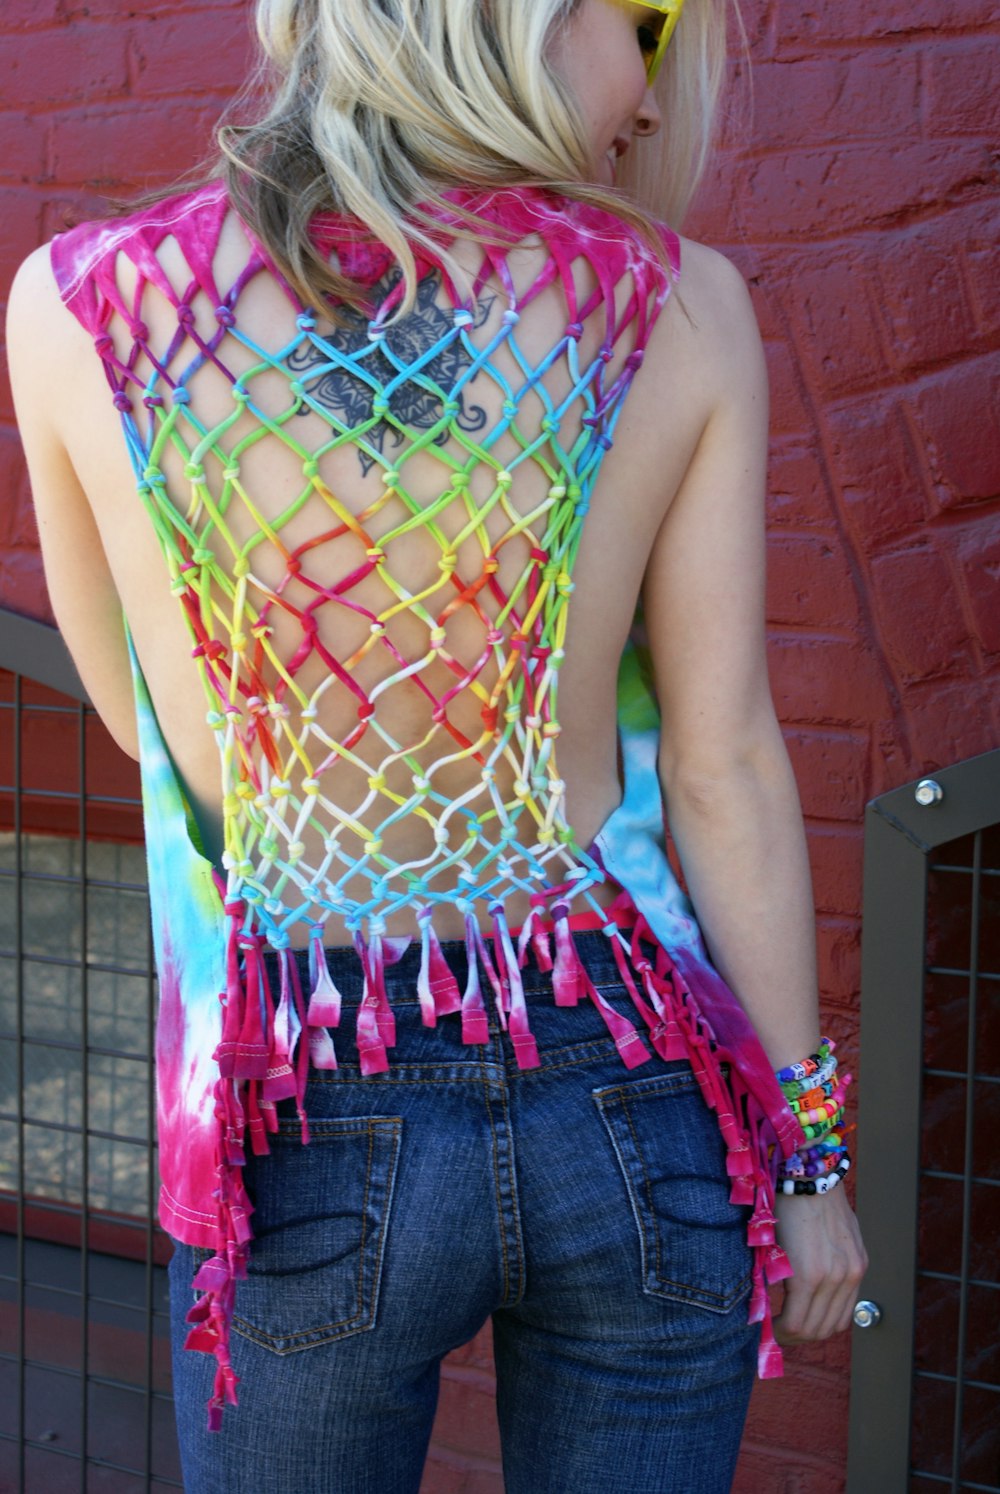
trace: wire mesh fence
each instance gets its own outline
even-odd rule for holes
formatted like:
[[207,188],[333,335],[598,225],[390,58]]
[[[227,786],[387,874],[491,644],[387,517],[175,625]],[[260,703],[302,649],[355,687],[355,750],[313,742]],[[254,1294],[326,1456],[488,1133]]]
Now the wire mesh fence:
[[28,636],[36,668],[0,671],[0,1461],[0,1489],[52,1494],[74,1490],[119,1494],[181,1487],[171,1400],[165,1268],[171,1244],[155,1224],[156,1167],[152,1052],[156,993],[149,928],[137,768],[117,750],[79,690],[57,690],[31,675],[59,679],[64,670],[48,654],[47,629]]
[[927,964],[924,1010],[923,1116],[917,1263],[911,1463],[911,1490],[1000,1490],[1000,1145],[1000,848],[1000,825],[940,848],[929,866]]

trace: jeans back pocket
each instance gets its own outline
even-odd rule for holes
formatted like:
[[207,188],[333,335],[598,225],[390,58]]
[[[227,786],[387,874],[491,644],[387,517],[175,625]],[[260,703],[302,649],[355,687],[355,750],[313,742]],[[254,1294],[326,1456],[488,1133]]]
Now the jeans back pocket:
[[281,1355],[313,1347],[374,1327],[401,1137],[402,1117],[378,1117],[320,1119],[310,1123],[311,1142],[302,1146],[298,1121],[282,1121],[268,1156],[248,1159],[246,1182],[254,1207],[247,1279],[238,1282],[233,1330]]
[[715,1312],[726,1312],[749,1292],[753,1256],[746,1240],[748,1209],[729,1203],[731,1183],[726,1173],[725,1148],[714,1114],[705,1103],[692,1070],[687,1066],[682,1070],[632,1079],[592,1092],[619,1165],[638,1230],[642,1287],[646,1293],[696,1305]]

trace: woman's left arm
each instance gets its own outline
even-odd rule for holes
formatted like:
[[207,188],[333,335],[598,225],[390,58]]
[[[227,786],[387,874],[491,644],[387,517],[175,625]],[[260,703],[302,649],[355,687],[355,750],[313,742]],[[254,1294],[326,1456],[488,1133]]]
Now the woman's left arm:
[[91,341],[59,299],[46,245],[24,261],[11,288],[7,318],[7,344],[16,415],[27,462],[48,590],[55,617],[92,702],[120,747],[131,757],[139,756],[130,668],[120,602],[92,508],[74,470],[64,439],[64,422],[71,413],[73,370],[95,359]]

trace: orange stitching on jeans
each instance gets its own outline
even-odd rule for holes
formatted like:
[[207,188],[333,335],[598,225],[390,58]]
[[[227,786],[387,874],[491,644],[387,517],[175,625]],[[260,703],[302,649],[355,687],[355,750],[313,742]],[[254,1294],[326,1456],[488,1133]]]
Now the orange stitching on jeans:
[[[632,1135],[633,1146],[643,1177],[649,1215],[655,1219],[655,1214],[647,1170],[638,1142],[638,1137],[629,1111],[623,1100],[620,1104]],[[655,1265],[655,1276],[657,1280],[661,1279],[659,1231],[654,1229],[655,1243],[654,1257]],[[644,1239],[647,1239],[648,1232],[640,1211],[639,1223]],[[653,1089],[654,1094],[659,1092]]]
[[496,1129],[494,1125],[488,1079],[483,1066],[481,1074],[484,1097],[484,1105],[491,1132],[491,1158],[502,1260],[503,1280],[502,1301],[506,1301],[510,1282],[507,1245],[503,1223],[502,1201],[498,1165]]
[[[516,1186],[512,1186],[511,1195],[515,1224],[515,1232],[518,1245],[518,1269],[521,1282],[521,1295],[523,1295],[525,1276],[525,1263],[520,1247],[522,1240],[521,1222],[516,1192]],[[513,1185],[515,1173],[513,1161],[514,1147],[514,1140],[507,1101],[507,1089],[506,1084],[501,1087],[500,1095],[508,1137],[508,1148],[511,1160],[508,1167]],[[507,1290],[505,1285],[503,1306],[513,1305],[520,1297],[514,1299],[512,1303],[507,1303]],[[501,1230],[503,1227],[503,1217],[501,1212],[500,1217]]]

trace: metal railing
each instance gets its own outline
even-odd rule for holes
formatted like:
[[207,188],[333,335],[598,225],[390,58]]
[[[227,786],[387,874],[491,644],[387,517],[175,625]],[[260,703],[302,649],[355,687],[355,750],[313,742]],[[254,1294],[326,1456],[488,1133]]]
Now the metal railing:
[[876,1309],[869,1327],[854,1329],[847,1494],[1000,1490],[1000,749],[885,794],[868,806],[865,831],[858,1210],[872,1263],[863,1290]]
[[0,1488],[32,1491],[65,1488],[120,1490],[181,1488],[171,1401],[165,1263],[171,1247],[155,1222],[156,1176],[152,1060],[155,984],[141,848],[134,844],[142,820],[137,771],[115,749],[91,707],[59,635],[50,627],[0,611],[0,747],[0,1290],[0,1377]]

